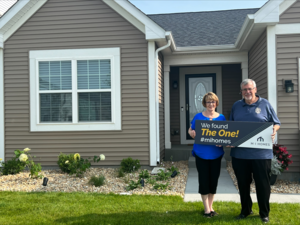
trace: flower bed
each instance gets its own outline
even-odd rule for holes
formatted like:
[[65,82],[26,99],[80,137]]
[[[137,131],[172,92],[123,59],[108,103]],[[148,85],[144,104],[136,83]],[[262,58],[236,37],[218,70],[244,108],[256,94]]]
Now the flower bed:
[[[173,178],[171,178],[167,181],[156,181],[158,183],[164,184],[169,183],[170,190],[160,191],[155,190],[152,185],[145,183],[145,187],[135,189],[131,191],[126,191],[126,187],[129,183],[125,183],[125,180],[138,180],[139,175],[139,171],[136,171],[129,174],[122,178],[117,177],[117,168],[90,168],[84,173],[82,177],[76,177],[76,175],[69,175],[58,169],[56,170],[42,170],[43,175],[49,179],[47,186],[42,186],[42,179],[29,179],[29,172],[24,172],[14,175],[0,176],[0,191],[14,191],[37,192],[75,192],[79,191],[86,192],[109,193],[114,193],[118,194],[122,193],[133,194],[167,195],[178,195],[183,197],[188,174],[188,161],[180,161],[173,164],[170,162],[164,162],[164,167],[168,168],[173,165],[179,169],[180,174]],[[93,175],[105,175],[105,184],[100,187],[96,187],[87,183]]]

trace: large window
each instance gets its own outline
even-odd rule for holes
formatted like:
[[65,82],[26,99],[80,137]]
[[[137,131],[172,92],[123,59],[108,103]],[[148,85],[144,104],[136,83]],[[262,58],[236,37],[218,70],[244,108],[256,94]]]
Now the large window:
[[31,131],[67,131],[90,130],[121,130],[120,85],[120,48],[109,48],[107,49],[91,49],[69,50],[60,50],[30,51],[30,73],[31,105]]

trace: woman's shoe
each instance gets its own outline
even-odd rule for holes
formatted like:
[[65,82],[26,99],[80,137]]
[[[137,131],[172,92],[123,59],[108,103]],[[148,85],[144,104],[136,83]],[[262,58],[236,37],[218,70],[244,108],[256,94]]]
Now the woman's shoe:
[[218,216],[219,214],[217,212],[213,211],[211,211],[211,216]]
[[210,213],[206,213],[204,212],[203,216],[207,218],[211,218],[212,216],[212,214]]

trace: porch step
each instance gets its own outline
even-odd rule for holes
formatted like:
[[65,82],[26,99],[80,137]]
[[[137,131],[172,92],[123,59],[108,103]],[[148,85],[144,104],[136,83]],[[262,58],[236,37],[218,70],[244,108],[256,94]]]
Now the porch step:
[[[189,156],[189,168],[196,168],[195,157],[191,156],[190,158]],[[221,161],[221,168],[225,168],[226,170],[227,162],[226,164],[226,159],[223,157]]]

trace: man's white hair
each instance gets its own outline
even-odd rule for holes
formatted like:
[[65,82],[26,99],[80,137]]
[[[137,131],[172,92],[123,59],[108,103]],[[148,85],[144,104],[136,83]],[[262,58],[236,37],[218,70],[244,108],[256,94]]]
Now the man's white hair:
[[254,88],[255,86],[256,88],[256,84],[254,80],[250,79],[245,79],[241,82],[240,86],[242,90],[242,87],[250,83],[251,81],[252,83]]

